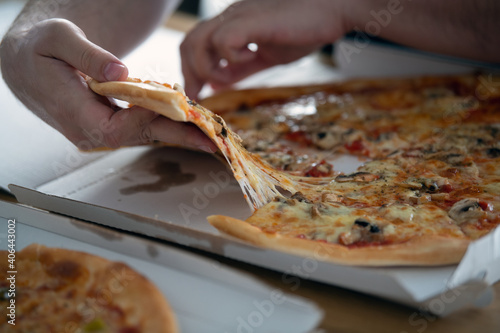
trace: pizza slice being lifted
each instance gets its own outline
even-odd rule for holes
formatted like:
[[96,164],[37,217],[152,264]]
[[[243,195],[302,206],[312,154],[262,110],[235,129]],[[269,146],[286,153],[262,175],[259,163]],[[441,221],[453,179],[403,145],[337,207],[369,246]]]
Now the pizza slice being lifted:
[[[207,103],[225,117],[226,121],[185,96],[181,88],[158,83],[132,79],[128,81],[99,83],[89,79],[89,85],[95,92],[150,109],[175,120],[192,122],[203,130],[225,156],[249,203],[257,211],[245,221],[223,216],[211,216],[208,221],[221,231],[260,246],[342,264],[369,265],[439,265],[459,262],[470,242],[491,232],[500,224],[500,102],[496,90],[481,86],[481,77],[470,76],[436,77],[384,80],[361,80],[321,86],[279,88],[231,92],[210,98]],[[309,146],[320,151],[320,156],[339,153],[372,158],[351,174],[338,174],[324,157],[313,160],[296,152],[295,147]],[[297,116],[296,108],[307,110],[306,115]],[[236,135],[226,124],[227,120],[236,131]]]
[[217,146],[226,159],[243,191],[246,199],[250,206],[255,209],[261,207],[277,196],[281,196],[280,189],[294,193],[300,191],[301,185],[300,179],[274,169],[256,155],[249,152],[242,146],[240,137],[227,126],[223,118],[188,98],[181,87],[177,84],[173,87],[168,84],[130,78],[126,81],[100,82],[88,78],[89,87],[96,93],[128,102],[133,105],[141,106],[156,112],[175,121],[190,122],[199,127]]

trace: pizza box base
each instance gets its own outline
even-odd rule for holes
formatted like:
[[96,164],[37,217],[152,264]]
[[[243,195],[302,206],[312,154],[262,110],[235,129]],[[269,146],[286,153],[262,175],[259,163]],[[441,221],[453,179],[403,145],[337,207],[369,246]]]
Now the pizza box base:
[[[231,333],[248,331],[255,332],[290,332],[303,333],[312,331],[319,324],[323,313],[312,303],[299,297],[289,295],[278,289],[272,289],[253,278],[224,266],[216,261],[198,256],[172,247],[164,243],[145,239],[66,217],[56,215],[34,209],[0,201],[0,249],[7,250],[7,219],[15,219],[16,252],[33,243],[39,243],[47,246],[64,248],[87,252],[116,261],[124,262],[152,281],[167,298],[175,313],[181,332]],[[17,275],[24,274],[18,270]]]
[[[321,261],[317,256],[302,257],[256,247],[220,233],[205,220],[207,215],[220,214],[241,218],[248,217],[251,213],[238,185],[224,165],[212,156],[203,153],[167,147],[133,147],[110,152],[88,164],[38,187],[31,188],[14,185],[8,186],[20,203],[111,227],[177,243],[282,272],[284,281],[288,281],[291,287],[296,283],[296,277],[310,279],[359,291],[432,312],[437,315],[445,315],[463,307],[473,305],[487,305],[492,298],[492,284],[500,279],[500,229],[473,243],[460,264],[440,267],[383,267],[377,268],[337,265]],[[158,191],[162,177],[151,171],[153,165],[176,165],[176,179],[185,178],[191,181]]]

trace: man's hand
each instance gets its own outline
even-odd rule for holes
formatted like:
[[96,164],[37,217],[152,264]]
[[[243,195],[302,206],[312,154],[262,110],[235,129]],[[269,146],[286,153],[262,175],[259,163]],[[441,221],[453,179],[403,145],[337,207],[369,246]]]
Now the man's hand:
[[[1,64],[3,77],[13,92],[25,105],[42,119],[55,128],[81,149],[88,149],[102,146],[114,148],[122,146],[145,144],[155,140],[197,148],[209,151],[215,151],[215,146],[200,130],[188,124],[175,122],[159,116],[155,112],[137,107],[126,109],[120,109],[110,103],[109,99],[97,95],[90,90],[82,75],[88,75],[99,81],[122,80],[127,79],[128,71],[124,64],[114,55],[89,40],[84,32],[78,26],[66,19],[50,18],[30,24],[21,22],[5,36],[0,47]],[[114,40],[107,45],[121,53],[125,50],[125,44],[119,41],[119,33]],[[106,44],[102,36],[89,28],[90,33],[96,37],[94,39]],[[89,26],[100,27],[96,22],[91,22]],[[96,14],[93,19],[99,19]]]
[[[234,83],[251,74],[272,66],[297,60],[323,45],[334,41],[345,33],[347,29],[342,19],[342,1],[330,0],[246,0],[235,3],[218,16],[200,24],[188,34],[181,46],[182,69],[184,74],[187,95],[195,99],[203,85],[208,82],[215,86],[224,86]],[[259,47],[255,52],[247,48],[251,42]]]
[[[468,0],[444,0],[440,1],[426,0],[367,0],[351,1],[329,0],[243,0],[235,3],[218,16],[200,24],[189,33],[181,46],[182,65],[188,97],[195,98],[205,83],[209,83],[217,87],[229,85],[251,74],[274,65],[290,62],[307,54],[324,44],[332,43],[349,31],[368,33],[408,46],[428,51],[489,62],[500,62],[500,35],[494,32],[500,30],[500,2],[493,0],[472,2]],[[251,43],[257,44],[259,50],[252,52],[247,46]]]

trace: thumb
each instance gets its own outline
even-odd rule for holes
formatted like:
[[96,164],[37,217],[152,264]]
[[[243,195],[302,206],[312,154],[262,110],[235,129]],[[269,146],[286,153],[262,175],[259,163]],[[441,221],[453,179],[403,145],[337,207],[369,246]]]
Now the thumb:
[[114,55],[88,40],[82,30],[69,21],[59,19],[47,20],[50,21],[42,38],[41,48],[42,54],[56,58],[65,62],[83,73],[88,75],[99,81],[110,81],[125,80],[128,75],[128,70],[124,64]]

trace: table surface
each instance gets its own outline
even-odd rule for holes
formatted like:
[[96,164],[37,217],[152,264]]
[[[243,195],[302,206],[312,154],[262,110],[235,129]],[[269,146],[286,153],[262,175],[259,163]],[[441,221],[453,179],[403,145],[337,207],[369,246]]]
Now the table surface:
[[[302,280],[298,287],[291,289],[289,284],[285,284],[283,280],[283,273],[273,271],[222,257],[209,253],[182,247],[183,249],[213,258],[226,264],[234,269],[243,271],[252,275],[270,285],[281,289],[286,292],[307,298],[313,301],[324,311],[325,315],[323,320],[319,327],[318,332],[382,332],[411,333],[452,332],[456,333],[467,332],[500,332],[500,283],[496,283],[494,287],[496,295],[494,301],[488,307],[480,309],[472,308],[459,311],[445,318],[438,318],[419,312],[418,310],[356,292],[333,286],[306,280]],[[196,24],[196,18],[181,14],[176,14],[165,23],[166,27],[186,32]],[[15,202],[15,198],[11,197],[8,193],[0,191],[0,200]]]

